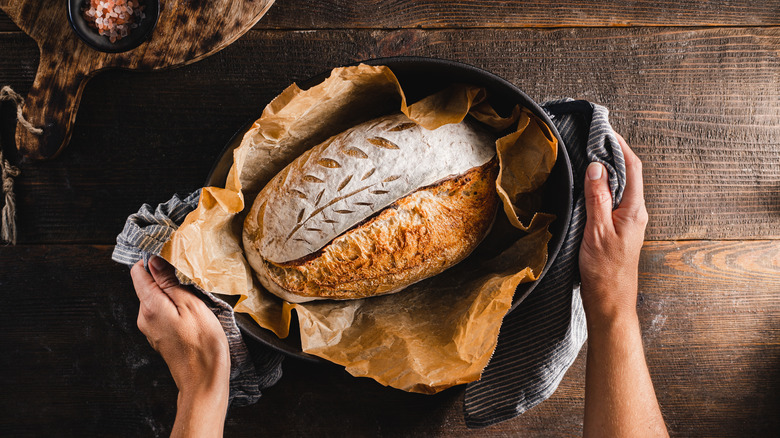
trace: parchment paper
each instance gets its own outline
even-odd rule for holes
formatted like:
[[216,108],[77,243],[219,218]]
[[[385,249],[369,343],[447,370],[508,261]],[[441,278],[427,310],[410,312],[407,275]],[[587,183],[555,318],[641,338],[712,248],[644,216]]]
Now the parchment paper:
[[[509,117],[501,117],[488,105],[484,89],[468,85],[455,85],[408,106],[398,80],[388,67],[362,65],[335,69],[324,82],[305,91],[293,84],[275,98],[247,133],[234,153],[234,162],[224,187],[204,187],[197,209],[191,213],[163,249],[162,255],[182,274],[202,288],[215,293],[241,296],[234,310],[250,314],[258,324],[283,338],[288,335],[292,309],[297,312],[303,351],[342,365],[353,375],[373,378],[382,384],[412,392],[435,393],[452,386],[477,380],[493,353],[503,317],[510,308],[517,284],[537,279],[547,260],[548,225],[555,217],[538,211],[540,189],[556,160],[557,143],[549,128],[529,111],[517,107]],[[258,191],[277,173],[306,150],[349,127],[399,109],[410,118],[428,129],[463,120],[468,114],[505,135],[496,142],[501,168],[496,188],[504,206],[487,238],[466,260],[442,274],[416,284],[396,294],[358,300],[324,301],[292,305],[263,290],[242,254],[241,239],[242,220]]]

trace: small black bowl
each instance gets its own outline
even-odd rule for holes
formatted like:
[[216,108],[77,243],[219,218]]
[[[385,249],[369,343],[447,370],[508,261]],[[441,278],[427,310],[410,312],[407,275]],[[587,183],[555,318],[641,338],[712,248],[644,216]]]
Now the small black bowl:
[[145,7],[144,11],[145,19],[141,20],[138,27],[130,30],[129,34],[113,43],[105,36],[100,35],[97,30],[89,26],[83,14],[83,7],[87,4],[88,0],[68,0],[68,19],[72,28],[79,37],[91,47],[99,51],[109,53],[116,53],[128,51],[137,47],[149,38],[158,21],[160,4],[158,0],[143,0]]
[[[541,107],[515,85],[487,71],[462,63],[442,59],[415,57],[394,57],[367,60],[361,62],[372,65],[385,65],[391,68],[401,84],[409,103],[440,90],[452,83],[466,83],[486,87],[490,102],[496,110],[505,114],[518,104],[528,109],[547,124],[558,141],[558,158],[544,187],[544,199],[541,211],[556,214],[556,219],[550,227],[552,237],[548,244],[548,260],[542,272],[536,281],[519,285],[515,293],[510,311],[514,311],[541,281],[558,255],[568,229],[573,209],[573,178],[571,164],[562,140],[555,126]],[[245,335],[271,348],[296,358],[317,362],[325,362],[325,360],[302,352],[295,320],[291,324],[291,335],[284,339],[280,339],[270,331],[262,328],[247,314],[236,313],[237,324]],[[206,186],[223,185],[233,162],[233,150],[240,145],[243,134],[253,125],[251,120],[228,143],[207,177]],[[307,89],[325,80],[332,72],[328,70],[297,84],[303,89]]]

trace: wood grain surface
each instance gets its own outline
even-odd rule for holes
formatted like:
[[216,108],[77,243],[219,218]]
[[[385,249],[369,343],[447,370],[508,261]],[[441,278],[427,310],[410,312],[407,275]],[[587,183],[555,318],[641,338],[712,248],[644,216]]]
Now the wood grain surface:
[[545,27],[656,26],[763,26],[780,24],[780,4],[777,0],[759,1],[743,0],[739,1],[719,0],[703,2],[693,1],[663,2],[643,0],[627,2],[618,0],[567,0],[552,2],[547,1],[461,0],[453,2],[443,2],[436,0],[374,0],[358,2],[346,0],[332,0],[313,2],[305,0],[285,0],[284,5],[272,10],[267,20],[258,23],[258,27],[295,29],[304,28],[406,28]]
[[[611,109],[611,120],[643,159],[649,216],[648,240],[777,238],[780,234],[780,108],[780,28],[678,29],[601,29],[526,30],[276,31],[252,31],[227,50],[183,70],[141,74],[113,71],[96,77],[83,96],[84,110],[75,126],[72,148],[54,165],[23,165],[18,187],[21,243],[78,242],[110,243],[124,221],[124,216],[145,201],[156,202],[172,193],[193,191],[202,184],[213,160],[236,130],[259,115],[265,103],[290,83],[319,73],[331,67],[377,56],[422,55],[454,59],[485,68],[518,85],[538,102],[566,96],[599,102]],[[10,48],[0,62],[0,83],[9,83],[24,93],[35,70],[36,47],[18,34],[0,34],[0,46]],[[113,82],[125,84],[122,89],[112,89]],[[121,160],[117,166],[104,165]]]
[[[0,247],[0,285],[15,285],[13,304],[0,309],[0,337],[6,353],[0,356],[0,383],[8,395],[0,400],[0,429],[6,435],[168,436],[175,411],[176,389],[165,365],[134,326],[138,307],[127,268],[110,261],[111,246],[61,245]],[[780,300],[780,241],[651,242],[645,245],[640,265],[639,311],[647,359],[665,419],[673,436],[769,436],[780,429],[777,364],[780,359]],[[348,430],[350,436],[578,436],[581,432],[584,389],[584,349],[552,398],[518,418],[478,431],[466,430],[462,417],[462,386],[431,396],[406,393],[383,387],[370,380],[353,378],[337,367],[285,360],[282,381],[266,391],[258,404],[229,411],[225,436],[342,436]],[[48,260],[44,266],[33,261]]]
[[[404,28],[575,27],[632,26],[780,26],[780,0],[757,1],[753,0],[679,1],[660,4],[656,1],[640,0],[628,2],[616,0],[559,0],[552,5],[544,0],[516,2],[501,0],[460,0],[456,2],[444,2],[436,0],[369,0],[357,2],[350,0],[285,0],[270,10],[267,16],[255,25],[255,29],[301,29],[376,28],[389,29]],[[0,13],[0,32],[18,30],[11,20]]]
[[83,90],[88,80],[98,72],[107,68],[153,70],[192,63],[220,50],[233,42],[256,23],[272,4],[274,0],[263,0],[248,2],[233,0],[218,0],[207,2],[161,2],[159,18],[157,24],[148,40],[135,49],[120,53],[104,53],[91,48],[78,37],[69,24],[67,17],[66,2],[58,0],[0,0],[0,6],[20,29],[36,41],[39,48],[38,72],[25,100],[24,116],[32,124],[43,129],[43,134],[37,136],[19,125],[16,131],[16,146],[24,157],[34,159],[46,159],[55,157],[69,141]]

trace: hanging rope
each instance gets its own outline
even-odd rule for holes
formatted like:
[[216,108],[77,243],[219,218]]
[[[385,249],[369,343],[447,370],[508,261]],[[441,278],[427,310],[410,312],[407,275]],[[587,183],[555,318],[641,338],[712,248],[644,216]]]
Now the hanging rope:
[[[4,201],[1,213],[0,230],[0,241],[15,244],[17,236],[16,227],[16,213],[15,198],[13,190],[14,182],[13,178],[18,176],[21,172],[18,168],[11,165],[4,157],[2,144],[0,141],[0,164],[2,183],[2,189]],[[34,126],[24,118],[22,111],[23,107],[24,99],[17,93],[8,86],[4,86],[0,91],[0,102],[5,101],[12,101],[16,105],[17,115],[17,119],[21,125],[31,133],[37,135],[41,134],[43,130]]]

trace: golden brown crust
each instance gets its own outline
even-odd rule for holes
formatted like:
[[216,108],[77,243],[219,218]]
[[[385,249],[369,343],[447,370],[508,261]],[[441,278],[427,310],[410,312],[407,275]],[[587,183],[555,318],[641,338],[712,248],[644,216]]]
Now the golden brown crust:
[[365,222],[344,233],[314,255],[280,265],[264,261],[260,279],[272,282],[270,289],[281,290],[288,299],[299,297],[298,302],[314,299],[353,299],[395,292],[421,280],[440,273],[464,259],[481,241],[490,229],[498,204],[495,186],[499,164],[494,160],[460,176],[420,190],[400,199]]

